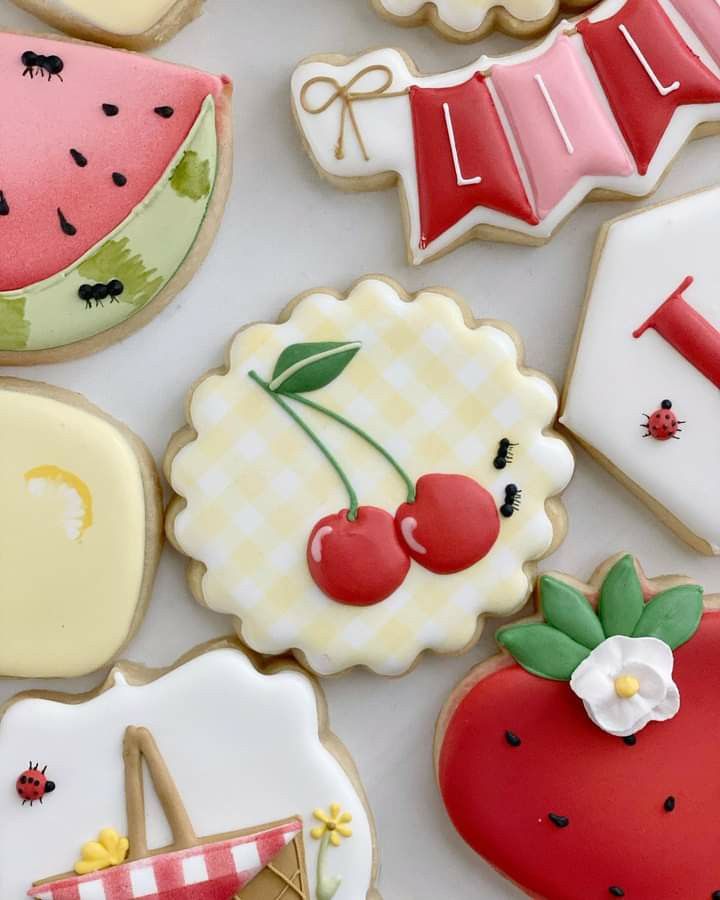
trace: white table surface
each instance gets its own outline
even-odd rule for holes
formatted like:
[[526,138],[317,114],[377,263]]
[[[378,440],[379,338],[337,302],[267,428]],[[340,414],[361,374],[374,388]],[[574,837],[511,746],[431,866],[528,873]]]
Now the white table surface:
[[[365,0],[259,0],[208,0],[206,14],[156,53],[163,58],[229,74],[235,81],[236,174],[223,226],[208,259],[188,288],[144,330],[93,357],[60,365],[0,372],[47,381],[82,393],[135,430],[161,461],[169,436],[183,424],[184,392],[199,375],[221,363],[228,338],[245,322],[272,319],[299,292],[320,286],[344,289],[364,273],[386,273],[412,291],[431,285],[445,285],[464,295],[478,316],[505,319],[516,327],[526,342],[528,364],[563,382],[597,231],[602,222],[643,203],[586,204],[547,247],[540,249],[473,243],[437,262],[414,269],[406,265],[397,193],[343,194],[319,179],[303,151],[290,115],[288,81],[295,62],[314,52],[350,53],[390,44],[407,49],[422,71],[441,71],[469,63],[481,54],[478,46],[451,46],[427,29],[400,30],[376,16]],[[357,760],[377,821],[382,865],[380,887],[385,900],[505,900],[522,896],[464,845],[447,821],[433,778],[432,745],[435,719],[445,698],[466,671],[493,652],[492,621],[479,645],[461,658],[425,658],[409,676],[393,681],[360,672],[325,682],[333,727]],[[703,558],[685,546],[600,467],[578,449],[576,477],[565,495],[571,526],[562,548],[541,565],[585,577],[604,558],[623,548],[638,555],[649,574],[680,573],[691,575],[711,591],[720,591],[720,559]],[[155,666],[170,664],[191,646],[230,630],[227,620],[194,604],[184,581],[184,560],[168,547],[164,553],[149,613],[125,656]],[[685,149],[657,196],[666,199],[720,181],[719,139],[707,139]],[[34,19],[0,0],[0,27],[43,30]],[[0,682],[0,702],[42,682]],[[100,677],[53,683],[54,689],[80,691],[97,685]],[[495,37],[479,45],[497,53],[515,45],[509,38]]]

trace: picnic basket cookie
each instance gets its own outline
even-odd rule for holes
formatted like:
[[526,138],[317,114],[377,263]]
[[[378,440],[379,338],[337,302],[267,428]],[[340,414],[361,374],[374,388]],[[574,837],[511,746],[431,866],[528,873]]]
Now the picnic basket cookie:
[[[135,663],[120,662],[97,690],[81,695],[35,692],[19,695],[5,707],[0,734],[0,763],[7,785],[0,800],[0,891],[6,900],[75,900],[95,897],[110,900],[214,900],[381,900],[375,886],[377,870],[374,825],[356,769],[347,751],[329,729],[325,700],[317,682],[288,661],[262,664],[229,638],[197,647],[169,669],[151,670]],[[31,771],[34,779],[52,777],[53,791],[32,806],[22,797]],[[40,759],[14,784],[31,751]]]
[[[563,398],[562,424],[576,439],[685,540],[703,554],[720,554],[720,488],[716,468],[718,433],[714,414],[720,381],[720,301],[717,294],[720,266],[712,239],[720,209],[720,187],[619,218],[604,227],[599,238],[588,291],[583,322],[580,328]],[[594,416],[592,410],[604,410],[601,417]]]
[[478,40],[496,29],[515,37],[530,37],[540,35],[552,25],[561,9],[578,11],[594,4],[597,0],[504,0],[498,3],[494,0],[372,0],[373,5],[381,16],[403,26],[415,26],[428,23],[440,34],[450,40],[463,43]]
[[206,255],[220,220],[231,176],[230,85],[228,79],[142,56],[75,41],[0,32],[0,109],[5,126],[0,132],[0,241],[0,365],[32,364],[72,358],[101,349],[144,325],[185,286]]
[[548,900],[590,900],[623,897],[634,900],[716,898],[720,889],[713,825],[718,822],[715,736],[720,725],[720,677],[716,663],[720,640],[719,597],[704,597],[702,588],[681,577],[646,578],[633,557],[621,554],[601,565],[587,585],[565,575],[542,575],[537,586],[538,615],[498,631],[501,653],[472,670],[450,697],[438,722],[435,753],[437,779],[447,811],[458,832],[486,861],[532,897]]
[[720,7],[715,0],[606,0],[582,19],[559,24],[543,43],[503,58],[481,57],[478,62],[452,72],[423,76],[400,50],[380,49],[356,57],[314,56],[300,64],[292,77],[292,102],[297,123],[317,169],[335,185],[348,190],[378,189],[398,185],[404,212],[409,260],[418,264],[445,253],[473,238],[537,245],[545,243],[583,200],[641,197],[651,193],[687,139],[720,131]]
[[377,277],[361,280],[344,298],[328,290],[311,291],[292,302],[276,324],[250,325],[231,343],[226,369],[209,375],[190,392],[187,426],[170,441],[165,470],[177,497],[170,504],[166,529],[174,545],[190,558],[189,583],[198,602],[233,616],[241,639],[258,652],[278,655],[291,649],[305,666],[324,676],[362,665],[384,675],[404,674],[422,651],[461,652],[479,638],[484,614],[507,614],[519,608],[527,597],[534,561],[548,553],[564,536],[565,516],[557,496],[572,477],[573,461],[566,444],[551,431],[558,400],[548,380],[522,367],[518,338],[506,325],[475,320],[467,308],[444,290],[423,291],[412,300],[390,281]]
[[27,677],[69,677],[92,673],[115,657],[140,625],[150,594],[162,543],[162,501],[158,474],[148,450],[135,435],[78,395],[40,383],[0,377],[0,419],[4,425],[0,450],[0,505],[5,523],[0,532],[0,569],[3,597],[0,613],[0,676]]
[[166,42],[202,12],[203,0],[11,0],[16,5],[58,29],[79,38],[134,50],[147,50]]

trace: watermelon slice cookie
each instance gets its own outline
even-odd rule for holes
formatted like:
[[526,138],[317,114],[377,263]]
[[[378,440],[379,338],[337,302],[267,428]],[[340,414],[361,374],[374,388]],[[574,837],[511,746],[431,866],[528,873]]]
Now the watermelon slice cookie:
[[720,865],[715,838],[720,820],[720,780],[717,745],[720,728],[720,599],[703,598],[702,588],[681,577],[646,578],[633,556],[619,555],[599,567],[588,586],[563,575],[544,575],[537,586],[538,615],[502,628],[496,636],[504,652],[475,668],[453,692],[440,717],[436,737],[436,774],[445,805],[455,827],[471,847],[530,896],[547,900],[605,900],[616,897],[638,900],[717,900],[720,896]]
[[187,283],[210,245],[227,195],[231,173],[230,80],[133,54],[62,39],[50,40],[33,35],[0,33],[0,240],[0,365],[53,361],[92,352],[144,325]]

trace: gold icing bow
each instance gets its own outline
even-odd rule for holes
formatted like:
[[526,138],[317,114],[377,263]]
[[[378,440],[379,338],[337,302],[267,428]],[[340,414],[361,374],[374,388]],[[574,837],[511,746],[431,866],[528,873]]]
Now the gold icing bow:
[[[300,95],[300,102],[304,111],[312,115],[324,114],[336,101],[342,102],[339,134],[335,149],[335,158],[341,160],[345,158],[345,138],[346,122],[348,117],[365,161],[370,160],[355,113],[353,104],[358,101],[364,101],[402,96],[407,94],[407,90],[388,92],[393,82],[393,74],[389,66],[377,64],[361,69],[347,84],[343,85],[331,76],[315,76],[303,85]],[[329,85],[333,91],[323,104],[312,106],[308,100],[308,93],[317,84]],[[384,80],[380,85],[372,89],[356,89],[362,80],[377,73],[383,74]]]

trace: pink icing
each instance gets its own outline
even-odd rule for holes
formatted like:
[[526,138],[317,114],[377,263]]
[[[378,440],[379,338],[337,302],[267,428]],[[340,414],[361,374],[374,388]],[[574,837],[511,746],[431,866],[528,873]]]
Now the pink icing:
[[[632,161],[609,113],[601,104],[584,68],[571,38],[561,35],[544,55],[525,63],[493,67],[492,81],[507,114],[527,170],[539,217],[545,218],[582,176],[629,175],[635,172]],[[540,77],[562,127],[558,125],[536,76]]]
[[720,3],[716,0],[674,0],[674,5],[701,39],[703,43],[711,53],[716,62],[720,65]]
[[[158,181],[192,128],[207,95],[219,96],[223,90],[222,78],[137,55],[92,46],[19,35],[0,33],[0,187],[10,212],[0,216],[0,292],[27,287],[68,267],[122,223]],[[29,50],[46,56],[58,55],[64,63],[61,79],[23,76],[22,54]],[[57,208],[78,231],[74,237],[62,233]],[[69,150],[76,149],[89,161],[83,169],[74,162]],[[105,102],[119,107],[119,115],[110,118],[101,110]],[[163,105],[175,109],[171,118],[163,118],[153,111]],[[120,173],[128,180],[124,187],[115,186],[112,173]]]

